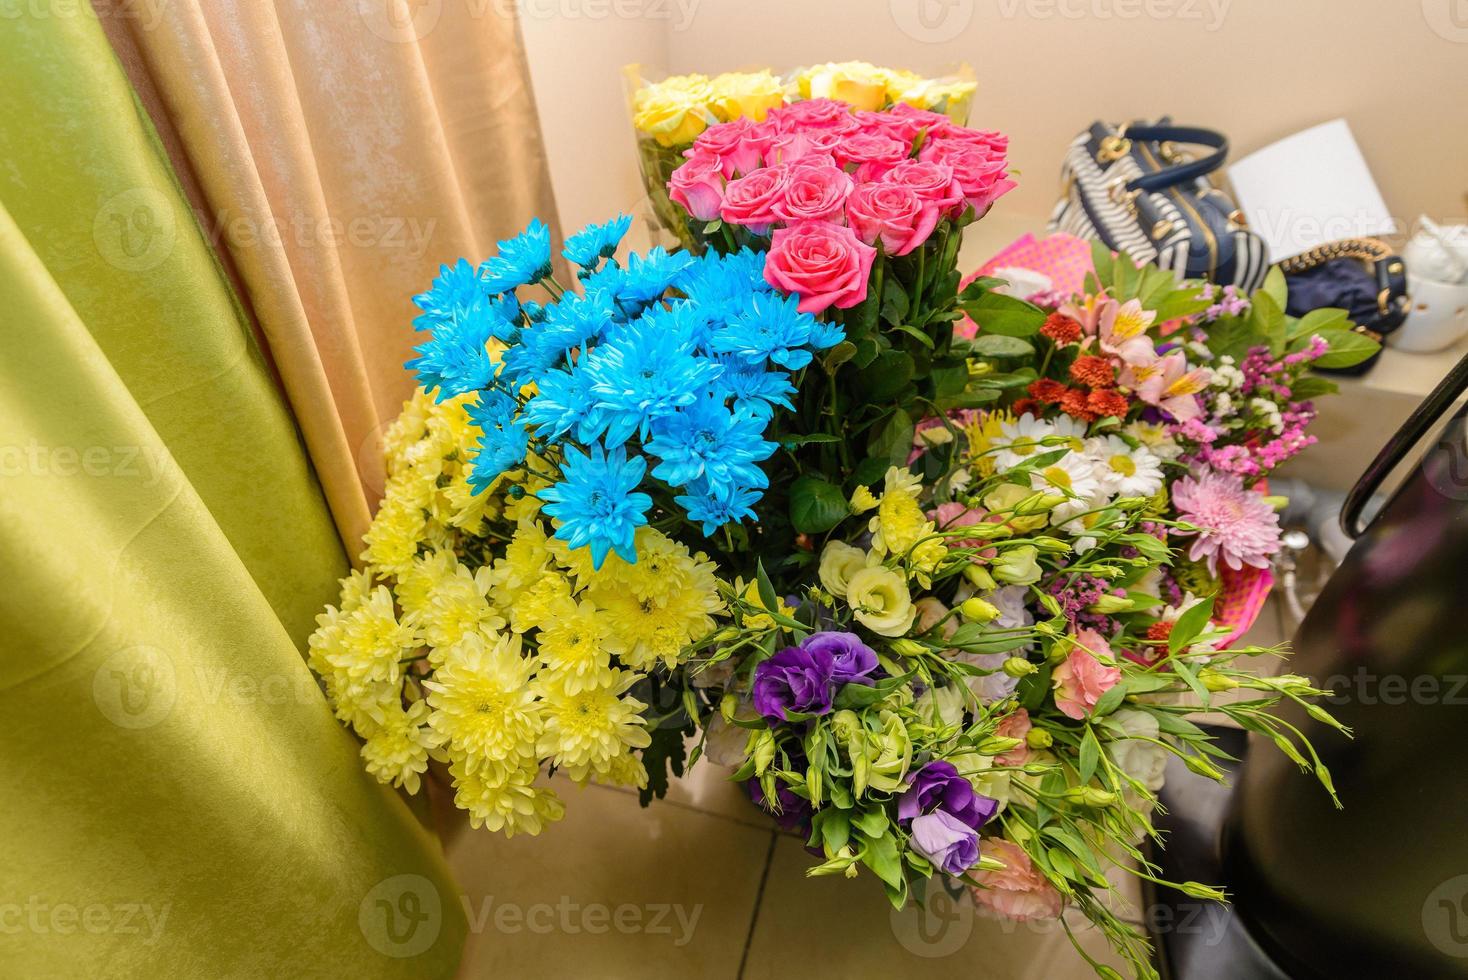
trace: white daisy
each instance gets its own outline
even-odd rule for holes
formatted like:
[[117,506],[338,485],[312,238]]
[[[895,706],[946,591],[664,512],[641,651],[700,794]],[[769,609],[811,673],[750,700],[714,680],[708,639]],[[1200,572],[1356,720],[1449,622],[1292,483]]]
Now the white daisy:
[[1060,524],[1077,514],[1090,509],[1092,500],[1101,493],[1101,485],[1097,478],[1093,461],[1083,453],[1070,452],[1054,463],[1030,474],[1032,489],[1065,495],[1068,499],[1056,507],[1051,513],[1051,523]]
[[1083,452],[1089,424],[1067,415],[1062,415],[1053,421],[1055,435],[1067,437],[1069,448],[1076,452]]
[[996,471],[1002,473],[1024,462],[1030,457],[1049,448],[1042,445],[1042,440],[1057,433],[1053,424],[1039,420],[1030,413],[1025,413],[1016,421],[1003,423],[997,438],[993,439],[991,445]]
[[1087,441],[1087,452],[1095,462],[1095,472],[1105,490],[1110,493],[1128,497],[1151,497],[1161,489],[1163,481],[1160,459],[1144,445],[1133,447],[1120,437],[1112,434]]
[[1163,459],[1169,460],[1177,458],[1182,452],[1181,448],[1168,432],[1166,426],[1160,423],[1150,423],[1137,421],[1128,425],[1124,430],[1126,434],[1137,440],[1157,456]]

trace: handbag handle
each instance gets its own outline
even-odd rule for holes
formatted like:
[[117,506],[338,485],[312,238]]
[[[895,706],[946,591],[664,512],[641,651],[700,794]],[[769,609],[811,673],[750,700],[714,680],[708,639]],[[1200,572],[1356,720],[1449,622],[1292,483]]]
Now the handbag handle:
[[1228,154],[1228,140],[1223,133],[1206,128],[1165,124],[1154,125],[1124,126],[1116,136],[1120,143],[1127,145],[1120,152],[1125,153],[1130,141],[1188,143],[1211,147],[1214,152],[1198,159],[1185,162],[1135,178],[1125,186],[1128,191],[1158,191],[1205,176],[1221,167]]
[[1340,527],[1351,538],[1359,537],[1365,529],[1359,522],[1366,505],[1389,475],[1395,470],[1405,456],[1453,405],[1461,394],[1468,389],[1468,356],[1465,356],[1417,407],[1398,431],[1391,437],[1346,496],[1340,515]]

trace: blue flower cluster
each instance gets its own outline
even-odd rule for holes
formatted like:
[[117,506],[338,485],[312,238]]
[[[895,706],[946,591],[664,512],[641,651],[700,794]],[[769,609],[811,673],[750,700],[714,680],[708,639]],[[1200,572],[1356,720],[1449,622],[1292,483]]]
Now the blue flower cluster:
[[[652,250],[619,263],[614,256],[631,220],[624,216],[588,227],[567,239],[561,254],[577,268],[581,292],[566,291],[552,278],[548,229],[537,220],[477,269],[464,260],[442,268],[430,291],[413,299],[422,313],[413,324],[432,335],[407,365],[439,399],[478,391],[470,416],[482,433],[470,480],[481,491],[533,453],[559,467],[560,480],[539,492],[559,537],[573,547],[589,547],[596,568],[611,551],[635,562],[634,531],[647,522],[657,494],[710,535],[726,524],[750,518],[769,481],[760,466],[777,448],[764,435],[777,408],[792,409],[793,377],[820,352],[844,340],[842,329],[797,310],[797,299],[774,290],[763,278],[764,255],[746,249],[726,256]],[[542,284],[552,302],[521,301],[518,288]]]

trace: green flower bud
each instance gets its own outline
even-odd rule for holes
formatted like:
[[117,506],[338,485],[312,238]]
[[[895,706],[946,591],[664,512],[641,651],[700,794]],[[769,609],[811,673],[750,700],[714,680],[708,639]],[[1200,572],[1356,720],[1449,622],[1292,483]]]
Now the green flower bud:
[[1198,679],[1209,692],[1218,692],[1236,689],[1240,686],[1238,681],[1228,676],[1209,668],[1204,668],[1198,672]]
[[963,577],[978,590],[987,592],[992,591],[997,587],[997,583],[986,569],[980,565],[968,564],[963,571]]
[[759,732],[756,736],[753,755],[755,763],[755,771],[757,775],[763,775],[774,760],[776,749],[776,740],[773,732],[769,730]]
[[1015,678],[1021,678],[1038,672],[1038,667],[1023,657],[1009,657],[1002,664],[1002,671],[1008,676]]
[[1225,779],[1225,774],[1216,766],[1203,756],[1195,755],[1183,755],[1183,760],[1188,769],[1200,775],[1219,781]]
[[920,642],[905,638],[890,641],[889,647],[892,651],[902,656],[918,656],[925,652],[928,648]]
[[738,704],[738,699],[736,695],[731,692],[724,695],[720,703],[720,714],[726,722],[732,721],[737,710]]
[[1032,728],[1026,735],[1025,741],[1029,748],[1036,749],[1045,749],[1050,748],[1053,744],[1053,737],[1047,730],[1038,728]]
[[1038,581],[1041,576],[1041,570],[1037,562],[1038,550],[1029,544],[1016,547],[1006,549],[993,566],[992,571],[995,578],[1007,584],[1016,585],[1029,585]]
[[1263,497],[1263,501],[1276,511],[1282,511],[1289,505],[1289,498],[1285,496],[1273,495]]
[[1013,750],[1021,744],[1021,740],[1015,737],[1003,736],[991,736],[984,739],[977,745],[976,750],[979,754],[988,756],[999,755]]
[[1072,787],[1060,795],[1068,801],[1092,807],[1106,807],[1114,804],[1118,799],[1116,793],[1091,786]]
[[973,596],[962,603],[959,608],[959,612],[965,620],[972,623],[985,624],[995,619],[999,614],[999,610],[991,603],[977,596]]
[[1133,606],[1132,600],[1124,596],[1107,594],[1102,596],[1094,603],[1088,607],[1089,611],[1105,615],[1132,610]]
[[1063,554],[1071,551],[1071,543],[1049,535],[1034,537],[1027,539],[1041,551],[1046,553]]
[[1177,886],[1183,893],[1190,897],[1221,902],[1226,901],[1226,895],[1223,890],[1194,881],[1187,881]]

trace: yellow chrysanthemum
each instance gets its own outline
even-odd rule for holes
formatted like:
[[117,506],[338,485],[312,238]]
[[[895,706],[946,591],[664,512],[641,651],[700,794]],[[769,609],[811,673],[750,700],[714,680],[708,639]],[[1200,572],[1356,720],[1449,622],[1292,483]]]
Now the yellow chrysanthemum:
[[466,636],[459,645],[452,649],[431,680],[423,681],[433,710],[429,723],[455,758],[461,759],[467,772],[476,772],[482,767],[494,770],[511,770],[535,764],[542,723],[541,714],[530,685],[535,663],[521,656],[520,638],[501,635],[489,642],[477,634]]
[[[486,565],[473,572],[456,562],[452,570],[440,575],[431,584],[423,602],[417,606],[412,619],[425,643],[441,657],[441,651],[458,643],[466,636],[473,633],[492,634],[503,628],[507,623],[490,599],[491,590],[496,578],[495,571]],[[442,567],[436,564],[427,567],[438,569]]]
[[630,749],[646,747],[651,741],[641,714],[647,705],[624,693],[642,676],[633,672],[607,669],[600,672],[592,686],[579,688],[575,693],[568,691],[557,674],[542,674],[537,680],[544,711],[544,729],[538,746],[540,754],[552,758],[556,766],[565,770],[576,781],[585,781],[592,774],[608,774],[615,758]]
[[712,631],[714,625],[705,596],[696,590],[685,590],[671,596],[662,604],[651,598],[640,599],[630,593],[614,594],[599,594],[597,602],[612,630],[606,646],[626,665],[641,670],[651,669],[661,662],[670,668],[676,666],[689,647]]
[[421,508],[406,501],[401,497],[390,494],[384,501],[364,538],[367,547],[360,556],[364,562],[394,576],[408,570],[416,556],[425,531],[425,518]]
[[595,683],[602,670],[610,665],[609,641],[613,634],[611,623],[592,602],[584,600],[574,607],[574,611],[542,627],[538,637],[539,652],[546,669],[560,676],[562,685],[567,693],[574,694]]
[[360,731],[385,718],[385,714],[400,701],[401,677],[395,670],[379,671],[381,677],[365,676],[361,670],[353,671],[360,658],[355,648],[347,645],[348,622],[366,600],[359,600],[348,613],[330,606],[317,617],[318,628],[308,640],[308,664],[325,682],[327,695],[338,718]]
[[340,607],[343,612],[350,612],[359,606],[369,598],[374,588],[373,579],[370,571],[364,569],[351,572],[348,576],[340,580]]
[[440,737],[425,724],[430,712],[428,704],[418,700],[405,710],[398,703],[385,713],[381,721],[369,727],[361,751],[367,770],[381,782],[406,788],[410,794],[416,794],[420,786],[420,776],[427,768],[430,752],[436,748]]
[[434,397],[418,387],[410,399],[406,401],[400,414],[389,426],[384,434],[384,449],[388,475],[395,475],[408,467],[408,451],[427,436],[429,418],[436,410]]
[[1003,427],[1015,421],[1013,414],[1006,410],[976,413],[963,427],[967,439],[969,459],[982,476],[992,476],[995,468],[994,455],[990,452],[1002,434]]
[[934,532],[934,524],[929,521],[918,503],[917,495],[920,484],[917,478],[904,468],[892,467],[887,473],[884,492],[881,496],[877,511],[869,523],[869,528],[874,535],[872,547],[876,554],[889,553],[906,556],[915,543]]
[[451,761],[450,770],[455,790],[455,804],[469,813],[471,826],[475,828],[484,827],[492,831],[504,831],[508,838],[518,833],[539,834],[546,824],[560,820],[564,814],[564,804],[553,791],[532,785],[538,773],[538,767],[496,770],[471,767],[465,759],[456,758]]
[[412,628],[398,621],[390,591],[384,586],[379,586],[350,613],[343,613],[339,646],[323,652],[332,668],[355,680],[394,683],[401,677],[401,663],[417,645]]
[[460,563],[452,550],[443,549],[428,551],[416,557],[409,567],[397,575],[394,591],[400,605],[407,614],[420,615],[429,603],[431,593],[440,581],[453,575]]
[[592,781],[606,785],[629,787],[644,789],[648,783],[648,773],[641,758],[635,753],[625,752],[612,758],[605,772],[591,774]]
[[572,613],[577,606],[571,596],[570,581],[558,571],[548,569],[526,587],[518,592],[509,606],[511,627],[517,633],[523,633],[531,629],[542,628]]
[[637,557],[636,564],[627,563],[613,553],[608,556],[601,569],[593,572],[581,562],[588,560],[588,549],[579,549],[579,555],[573,558],[579,581],[587,581],[592,596],[629,592],[638,598],[665,604],[671,597],[691,589],[717,595],[714,567],[702,553],[691,555],[687,547],[652,528],[644,527],[637,530],[634,541]]

